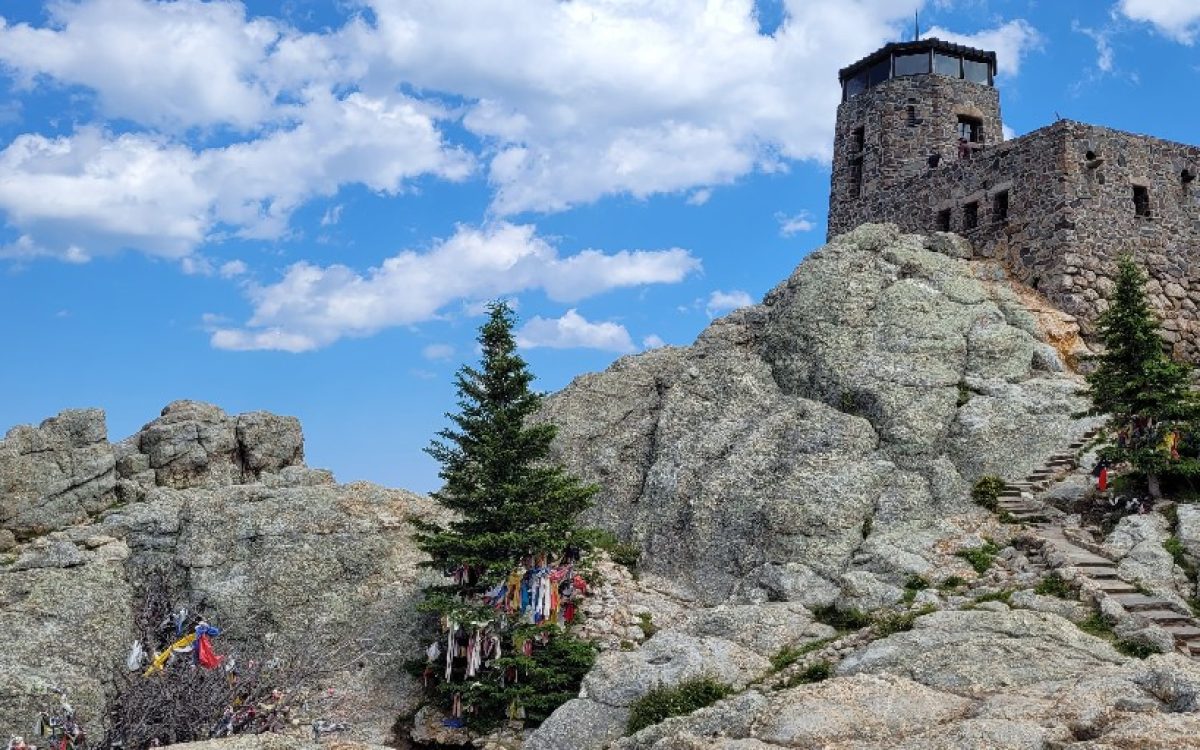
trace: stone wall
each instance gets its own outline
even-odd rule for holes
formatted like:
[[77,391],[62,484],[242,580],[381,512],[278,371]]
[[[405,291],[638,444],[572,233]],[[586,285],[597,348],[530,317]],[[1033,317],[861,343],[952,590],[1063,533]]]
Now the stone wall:
[[[999,95],[993,87],[937,75],[920,75],[891,79],[839,105],[835,134],[835,152],[831,189],[829,225],[831,237],[864,223],[888,221],[877,213],[878,208],[891,202],[889,196],[893,188],[928,172],[930,155],[936,155],[942,167],[953,164],[958,160],[958,119],[960,115],[976,118],[982,122],[981,144],[984,148],[1002,141]],[[862,160],[861,191],[854,189],[851,171],[855,160]],[[855,133],[862,128],[863,149],[859,150]]]
[[[1086,335],[1093,333],[1096,316],[1104,310],[1119,256],[1131,252],[1151,278],[1147,291],[1163,322],[1164,336],[1178,357],[1199,362],[1200,286],[1195,269],[1200,238],[1200,186],[1183,177],[1200,173],[1200,148],[1065,120],[1022,137],[973,151],[971,159],[943,158],[936,167],[914,155],[906,171],[894,167],[865,171],[863,196],[851,201],[836,199],[845,158],[841,153],[835,162],[829,229],[831,237],[866,222],[892,222],[909,231],[948,229],[971,239],[976,256],[1002,260],[1017,278],[1045,294],[1056,306],[1079,318]],[[896,151],[894,144],[908,126],[892,120],[885,131],[870,138],[864,163],[888,164],[888,159],[872,157],[871,149]],[[1138,216],[1133,201],[1134,185],[1147,189],[1150,215]],[[893,92],[877,87],[895,107],[902,109],[900,91],[913,88],[902,78]],[[997,197],[1007,196],[1007,217],[998,215]],[[975,204],[976,226],[966,223],[967,206]]]

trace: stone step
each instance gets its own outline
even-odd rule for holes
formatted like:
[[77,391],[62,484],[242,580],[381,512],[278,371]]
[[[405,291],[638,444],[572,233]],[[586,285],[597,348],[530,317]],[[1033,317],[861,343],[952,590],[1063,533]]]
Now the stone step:
[[1108,594],[1127,593],[1138,593],[1138,589],[1134,586],[1126,582],[1119,579],[1103,579],[1095,582],[1100,591]]
[[1025,523],[1033,523],[1047,520],[1045,514],[1038,512],[1029,512],[1027,513],[1010,513],[1009,516],[1014,521]]
[[1169,623],[1176,623],[1185,624],[1193,622],[1193,618],[1189,615],[1179,613],[1172,610],[1164,609],[1157,609],[1153,610],[1139,611],[1137,615],[1153,621],[1157,624],[1163,625]]
[[1056,544],[1058,550],[1067,556],[1071,565],[1077,566],[1114,567],[1113,561],[1099,555],[1090,552],[1069,542],[1065,544],[1061,543]]
[[1163,609],[1167,609],[1171,606],[1168,601],[1158,597],[1145,595],[1139,592],[1131,594],[1115,594],[1112,598],[1120,604],[1127,610],[1134,612],[1142,612]]
[[1184,645],[1192,655],[1200,654],[1200,640],[1187,640]]
[[1174,637],[1178,641],[1191,641],[1200,638],[1200,628],[1193,625],[1168,625],[1163,628]]
[[1101,579],[1116,579],[1118,576],[1115,568],[1110,566],[1108,567],[1087,565],[1089,566],[1077,566],[1077,569],[1085,576],[1096,580]]

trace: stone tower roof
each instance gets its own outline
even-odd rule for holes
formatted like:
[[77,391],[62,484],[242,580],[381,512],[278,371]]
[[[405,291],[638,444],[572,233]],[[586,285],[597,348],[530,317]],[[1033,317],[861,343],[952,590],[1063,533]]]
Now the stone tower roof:
[[890,43],[839,71],[839,81],[843,83],[848,79],[895,53],[908,53],[932,50],[952,55],[960,55],[981,62],[986,62],[990,65],[992,76],[996,71],[997,60],[995,52],[970,47],[945,41],[933,37],[916,41]]

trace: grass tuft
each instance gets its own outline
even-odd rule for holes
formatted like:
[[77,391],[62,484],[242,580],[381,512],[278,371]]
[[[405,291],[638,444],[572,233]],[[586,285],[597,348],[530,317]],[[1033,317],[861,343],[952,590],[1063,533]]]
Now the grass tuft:
[[629,735],[672,717],[685,715],[710,705],[730,695],[733,691],[732,686],[709,677],[700,677],[685,681],[671,687],[661,686],[654,688],[633,703],[626,728]]

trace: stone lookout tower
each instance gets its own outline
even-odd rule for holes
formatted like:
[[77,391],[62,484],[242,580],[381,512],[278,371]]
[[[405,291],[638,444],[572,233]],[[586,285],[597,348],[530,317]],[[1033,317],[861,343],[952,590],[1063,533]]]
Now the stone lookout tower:
[[837,113],[830,209],[830,225],[854,225],[870,220],[874,194],[894,189],[898,184],[938,166],[940,162],[968,157],[978,150],[1003,141],[998,90],[993,86],[996,69],[996,54],[932,39],[891,44],[839,71],[843,96]]
[[1163,336],[1177,356],[1200,362],[1200,147],[1062,119],[1020,137],[1003,140],[995,53],[931,39],[889,45],[839,71],[843,99],[837,111],[828,224],[830,238],[868,222],[893,222],[908,232],[953,231],[970,240],[975,256],[1002,263],[1011,276],[1045,295],[1056,307],[1076,317],[1089,335],[1098,314],[1105,309],[1119,256],[1131,253],[1149,274],[1148,294],[1162,321]]

